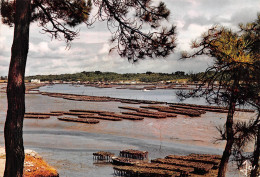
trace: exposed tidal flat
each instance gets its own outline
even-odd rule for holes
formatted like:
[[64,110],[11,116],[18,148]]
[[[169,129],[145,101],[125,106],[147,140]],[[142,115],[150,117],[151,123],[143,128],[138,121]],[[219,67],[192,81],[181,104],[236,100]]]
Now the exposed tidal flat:
[[[59,121],[56,117],[42,120],[38,119],[24,119],[24,140],[25,148],[32,149],[38,152],[48,163],[56,168],[61,176],[81,176],[100,177],[113,176],[113,169],[111,165],[96,164],[93,162],[92,153],[102,150],[112,152],[116,154],[121,150],[126,149],[135,149],[149,151],[149,159],[162,158],[169,154],[182,155],[186,155],[192,153],[215,154],[222,154],[224,143],[214,144],[215,140],[219,135],[215,127],[224,124],[226,115],[225,113],[220,113],[208,112],[200,117],[191,117],[183,115],[178,115],[177,118],[155,119],[149,118],[139,121],[124,120],[115,122],[113,121],[102,120],[99,124],[85,124],[70,122]],[[79,109],[98,110],[116,112],[123,112],[118,106],[140,106],[116,102],[100,102],[74,101],[37,94],[26,94],[26,112],[38,112],[67,111],[73,109]],[[146,99],[156,101],[178,102],[174,90],[153,90],[146,92],[135,90],[108,88],[103,89],[83,86],[77,87],[66,85],[55,85],[40,88],[40,91],[49,92],[69,93],[87,95],[118,97],[116,98]],[[0,132],[1,136],[0,141],[0,146],[4,146],[3,130],[6,112],[6,97],[5,93],[0,93]],[[238,112],[235,119],[248,119],[253,113]],[[201,99],[188,100],[189,103],[205,104],[205,101]]]

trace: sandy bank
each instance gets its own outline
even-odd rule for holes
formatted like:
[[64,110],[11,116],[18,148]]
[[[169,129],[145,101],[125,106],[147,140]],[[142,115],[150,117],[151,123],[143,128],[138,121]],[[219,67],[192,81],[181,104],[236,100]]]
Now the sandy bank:
[[[46,163],[39,154],[32,150],[27,149],[26,151],[25,149],[25,153],[24,172],[24,176],[27,177],[41,176],[44,177],[57,177],[60,175],[56,172],[58,171]],[[5,149],[1,147],[0,148],[0,177],[2,177],[4,173],[5,163]]]

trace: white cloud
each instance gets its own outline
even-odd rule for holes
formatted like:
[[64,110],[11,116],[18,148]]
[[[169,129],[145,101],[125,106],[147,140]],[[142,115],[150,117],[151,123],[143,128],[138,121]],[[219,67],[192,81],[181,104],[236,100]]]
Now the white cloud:
[[47,42],[41,42],[38,44],[29,43],[29,48],[30,52],[40,53],[43,54],[48,53],[52,50],[49,48],[49,46]]
[[197,17],[201,16],[201,12],[194,10],[190,10],[189,9],[188,14],[191,18],[196,17]]
[[5,45],[6,38],[4,36],[0,36],[0,50],[1,54],[2,52],[7,50],[7,47]]
[[104,54],[104,53],[108,54],[111,47],[108,43],[104,43],[102,48],[98,51],[98,54]]
[[108,41],[111,36],[112,35],[108,32],[95,32],[90,30],[88,31],[80,32],[80,36],[74,41],[76,42],[78,42],[91,43],[89,44],[94,43],[101,43],[108,42]]

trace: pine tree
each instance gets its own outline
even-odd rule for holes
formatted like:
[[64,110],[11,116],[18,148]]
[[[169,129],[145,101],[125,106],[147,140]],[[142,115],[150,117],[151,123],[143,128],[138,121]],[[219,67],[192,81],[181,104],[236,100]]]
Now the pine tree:
[[[259,28],[257,29],[255,24],[251,24],[251,28],[245,28],[239,32],[234,32],[230,29],[220,26],[215,26],[208,30],[208,32],[204,33],[200,39],[196,41],[193,41],[192,46],[196,51],[192,54],[183,51],[183,58],[189,58],[204,55],[212,57],[215,63],[207,69],[204,75],[201,79],[207,86],[206,90],[201,87],[188,94],[179,93],[179,96],[186,98],[193,96],[205,96],[209,103],[224,104],[228,109],[227,119],[224,128],[220,130],[222,139],[226,141],[226,145],[224,150],[219,168],[218,177],[224,177],[226,172],[229,159],[232,153],[232,149],[236,140],[237,133],[238,133],[234,126],[233,118],[236,106],[241,106],[249,103],[254,104],[259,104],[260,82],[260,70],[259,47]],[[218,86],[215,85],[216,81],[219,83]],[[257,21],[259,23],[259,15]]]

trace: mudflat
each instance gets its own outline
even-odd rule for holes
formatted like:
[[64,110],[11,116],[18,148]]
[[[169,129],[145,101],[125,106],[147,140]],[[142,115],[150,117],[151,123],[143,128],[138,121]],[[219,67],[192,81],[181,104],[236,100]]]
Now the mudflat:
[[[178,114],[177,117],[169,117],[161,119],[149,118],[146,117],[142,120],[137,121],[124,119],[120,121],[100,120],[99,124],[88,124],[84,123],[60,121],[57,116],[51,116],[47,119],[24,119],[24,144],[26,149],[31,149],[37,152],[51,165],[56,168],[61,176],[93,176],[106,177],[113,173],[113,168],[109,166],[100,165],[93,163],[92,154],[97,151],[109,151],[116,154],[120,151],[126,149],[136,149],[145,151],[149,151],[149,159],[162,158],[170,154],[179,155],[187,155],[191,153],[204,154],[222,154],[225,142],[221,142],[217,144],[213,143],[219,136],[216,126],[224,125],[226,117],[226,113],[212,112],[207,112],[199,117],[191,117],[187,115]],[[68,112],[71,110],[92,110],[113,112],[117,114],[122,114],[125,110],[118,108],[124,106],[131,107],[150,106],[146,104],[131,104],[114,101],[108,102],[99,102],[71,100],[43,95],[42,94],[26,94],[26,113],[37,112],[47,113],[56,112]],[[0,130],[1,132],[0,145],[4,145],[3,131],[6,112],[6,97],[5,93],[0,93],[0,117]],[[237,112],[235,116],[235,120],[246,120],[251,116],[255,114],[248,112]],[[71,115],[65,115],[66,117],[77,118],[77,116]]]

